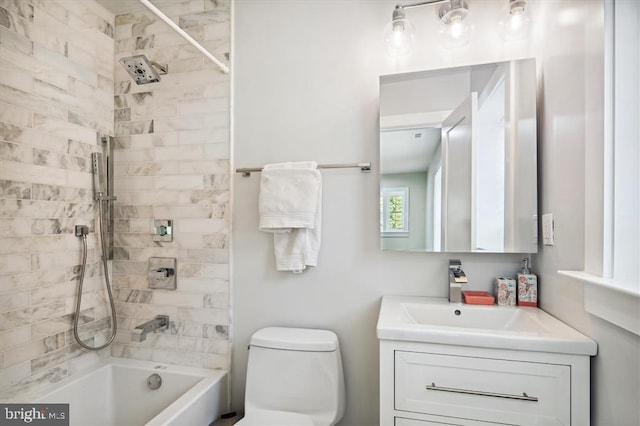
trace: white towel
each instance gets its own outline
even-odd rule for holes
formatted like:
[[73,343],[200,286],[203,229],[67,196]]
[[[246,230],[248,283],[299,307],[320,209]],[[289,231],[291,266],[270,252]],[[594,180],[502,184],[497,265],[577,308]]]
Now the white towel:
[[322,186],[321,177],[315,162],[298,162],[273,164],[264,167],[261,176],[260,194],[259,199],[260,227],[262,231],[274,233],[274,251],[276,259],[276,270],[283,271],[301,272],[308,266],[317,266],[318,256],[321,240],[321,214]]

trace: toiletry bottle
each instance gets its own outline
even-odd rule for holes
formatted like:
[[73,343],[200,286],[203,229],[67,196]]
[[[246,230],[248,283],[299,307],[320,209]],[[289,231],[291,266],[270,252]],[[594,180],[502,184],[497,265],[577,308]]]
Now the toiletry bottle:
[[522,262],[523,266],[522,270],[517,275],[517,304],[521,306],[528,306],[537,307],[537,297],[538,293],[537,284],[537,276],[531,273],[529,266],[529,258],[524,258]]
[[501,306],[516,306],[516,282],[513,278],[507,277],[497,277],[495,280],[495,292],[496,296],[497,304]]

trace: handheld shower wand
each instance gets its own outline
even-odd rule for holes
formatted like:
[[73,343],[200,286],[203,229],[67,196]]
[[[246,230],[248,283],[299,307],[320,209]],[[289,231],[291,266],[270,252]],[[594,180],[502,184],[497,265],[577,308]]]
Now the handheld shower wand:
[[92,166],[94,186],[94,200],[98,202],[100,236],[102,252],[102,262],[104,271],[106,288],[110,304],[112,323],[112,332],[110,337],[105,344],[98,346],[89,346],[81,340],[78,330],[78,323],[80,315],[82,296],[82,292],[87,261],[87,237],[89,230],[87,226],[76,225],[75,235],[81,238],[83,243],[83,259],[80,273],[78,289],[76,300],[74,320],[73,328],[74,336],[79,345],[88,350],[97,350],[105,348],[111,344],[114,340],[117,332],[117,321],[114,298],[112,292],[108,269],[103,214],[104,208],[103,203],[117,199],[114,197],[109,197],[106,193],[106,185],[104,181],[103,157],[101,153],[92,153]]

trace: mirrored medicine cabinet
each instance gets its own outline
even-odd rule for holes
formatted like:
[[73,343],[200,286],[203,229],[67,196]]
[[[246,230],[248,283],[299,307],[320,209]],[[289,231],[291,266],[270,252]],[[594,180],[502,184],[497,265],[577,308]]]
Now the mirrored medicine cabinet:
[[537,253],[537,158],[536,105],[536,67],[534,58],[504,62],[381,76],[380,81],[380,237],[382,250],[448,252]]

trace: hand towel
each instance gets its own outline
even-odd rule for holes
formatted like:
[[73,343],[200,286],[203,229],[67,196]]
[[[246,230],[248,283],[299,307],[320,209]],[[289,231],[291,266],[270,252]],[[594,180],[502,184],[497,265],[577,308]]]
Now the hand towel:
[[279,232],[278,229],[305,228],[313,228],[315,224],[315,218],[317,210],[318,195],[321,185],[321,177],[315,162],[296,162],[294,163],[280,163],[267,165],[263,168],[261,176],[259,202],[260,222],[259,226],[261,230],[269,232]]
[[322,186],[321,177],[315,162],[299,162],[272,164],[264,167],[261,176],[259,203],[260,227],[262,231],[274,233],[274,250],[276,261],[276,270],[283,271],[301,272],[308,266],[317,266],[318,256],[321,240],[321,214]]

